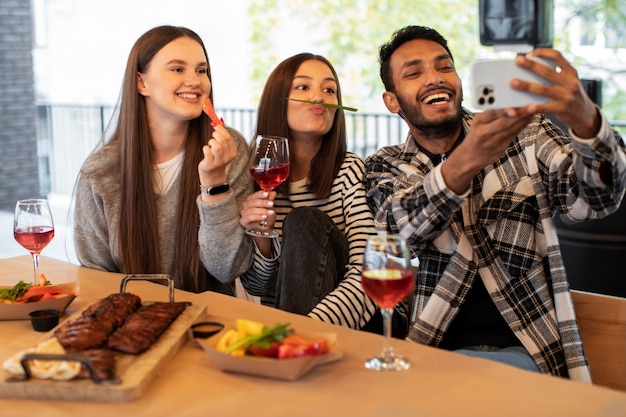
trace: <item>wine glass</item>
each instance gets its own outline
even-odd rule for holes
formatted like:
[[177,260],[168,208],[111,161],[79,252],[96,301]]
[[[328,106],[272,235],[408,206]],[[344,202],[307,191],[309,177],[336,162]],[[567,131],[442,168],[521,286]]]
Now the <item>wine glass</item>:
[[369,238],[365,249],[361,283],[365,292],[377,305],[381,310],[383,319],[384,339],[383,350],[379,356],[368,358],[365,362],[365,368],[379,371],[394,370],[399,371],[408,369],[411,365],[409,360],[394,353],[393,349],[390,345],[391,337],[391,324],[394,307],[414,288],[415,278],[410,263],[409,253],[406,241],[399,236],[389,235],[376,235]]
[[15,210],[14,221],[14,237],[17,242],[31,253],[34,267],[34,285],[39,285],[40,283],[38,272],[39,262],[39,256],[42,250],[47,246],[54,236],[54,226],[51,211],[47,200],[43,199],[29,199],[17,201]]
[[[263,191],[269,192],[288,178],[289,172],[289,153],[288,140],[282,137],[263,135],[258,135],[256,139],[256,151],[249,170],[252,176]],[[254,236],[268,238],[274,238],[278,237],[278,233],[267,225],[267,221],[263,220],[259,224],[257,228],[245,230],[247,234]]]

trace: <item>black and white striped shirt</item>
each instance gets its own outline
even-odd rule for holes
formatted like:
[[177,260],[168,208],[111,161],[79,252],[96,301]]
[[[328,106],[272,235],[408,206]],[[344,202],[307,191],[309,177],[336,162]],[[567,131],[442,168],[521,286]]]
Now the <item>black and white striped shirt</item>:
[[[375,233],[373,215],[367,203],[363,181],[365,170],[362,158],[349,152],[332,184],[330,195],[326,198],[319,199],[306,188],[307,179],[290,183],[290,195],[278,195],[273,203],[277,218],[273,228],[281,233],[284,219],[291,210],[298,207],[315,207],[327,214],[345,235],[349,244],[349,260],[344,278],[338,287],[324,298],[308,315],[323,321],[358,329],[368,322],[375,310],[375,305],[364,293],[361,286],[361,268],[363,255],[368,236]],[[263,295],[272,294],[281,251],[281,237],[273,240],[272,257],[267,259],[256,249],[252,267],[240,277],[245,288],[253,295]]]

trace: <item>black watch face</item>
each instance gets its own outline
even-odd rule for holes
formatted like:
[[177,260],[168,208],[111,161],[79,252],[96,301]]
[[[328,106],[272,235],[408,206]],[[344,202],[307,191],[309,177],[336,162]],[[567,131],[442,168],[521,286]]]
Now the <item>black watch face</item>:
[[214,195],[223,193],[229,190],[229,185],[227,184],[224,184],[220,185],[210,188],[208,192],[210,195]]

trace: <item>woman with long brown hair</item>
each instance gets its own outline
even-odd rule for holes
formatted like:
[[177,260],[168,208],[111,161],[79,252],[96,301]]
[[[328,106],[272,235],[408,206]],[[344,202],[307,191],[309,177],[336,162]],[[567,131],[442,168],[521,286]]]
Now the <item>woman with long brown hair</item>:
[[368,236],[375,233],[373,216],[367,204],[363,182],[364,164],[360,157],[346,150],[346,128],[339,81],[336,71],[325,57],[303,52],[284,60],[270,73],[259,103],[255,136],[261,134],[287,137],[289,142],[290,171],[288,180],[271,193],[256,191],[247,198],[239,217],[242,228],[254,228],[264,219],[280,234],[276,239],[246,236],[240,239],[232,239],[235,228],[223,227],[214,229],[213,238],[222,237],[223,245],[213,245],[206,255],[213,257],[211,272],[218,278],[227,282],[239,276],[244,287],[250,294],[260,297],[264,304],[324,321],[363,330],[375,313],[375,305],[364,293],[360,284],[363,253]]
[[87,267],[130,274],[169,274],[173,279],[177,288],[195,292],[210,290],[233,294],[233,285],[220,283],[207,272],[201,259],[198,239],[201,220],[212,218],[230,205],[239,207],[251,188],[247,171],[247,146],[241,134],[218,123],[212,123],[201,111],[206,98],[213,98],[208,56],[202,40],[195,32],[183,27],[159,26],[148,31],[137,40],[129,55],[117,113],[112,120],[113,131],[109,141],[87,159],[78,178],[75,205],[75,246],[80,263]]

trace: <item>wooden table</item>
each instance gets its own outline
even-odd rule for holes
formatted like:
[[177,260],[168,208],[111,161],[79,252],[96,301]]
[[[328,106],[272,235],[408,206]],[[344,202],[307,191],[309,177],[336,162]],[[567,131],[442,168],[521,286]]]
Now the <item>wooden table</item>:
[[[626,416],[626,393],[614,390],[520,370],[494,362],[469,357],[401,340],[392,341],[396,351],[409,357],[414,364],[409,371],[396,373],[379,373],[363,369],[362,360],[381,349],[383,337],[327,324],[215,293],[194,294],[176,291],[175,300],[206,304],[209,319],[232,324],[236,318],[249,318],[269,324],[288,321],[294,328],[308,332],[336,332],[344,357],[338,362],[317,367],[298,381],[290,382],[222,372],[215,367],[206,354],[191,340],[170,360],[137,401],[125,403],[105,403],[62,401],[42,401],[34,399],[0,399],[0,413],[4,416],[189,416],[425,416],[569,416]],[[80,293],[62,319],[96,300],[119,290],[121,275],[92,270],[44,257],[39,268],[52,280],[57,277],[75,274],[80,284]],[[27,320],[15,321],[0,321],[0,361],[31,346],[41,339],[42,334],[34,332]],[[0,260],[0,284],[11,284],[32,274],[32,264],[29,255]],[[152,296],[163,293],[162,285],[148,283],[141,290]]]

